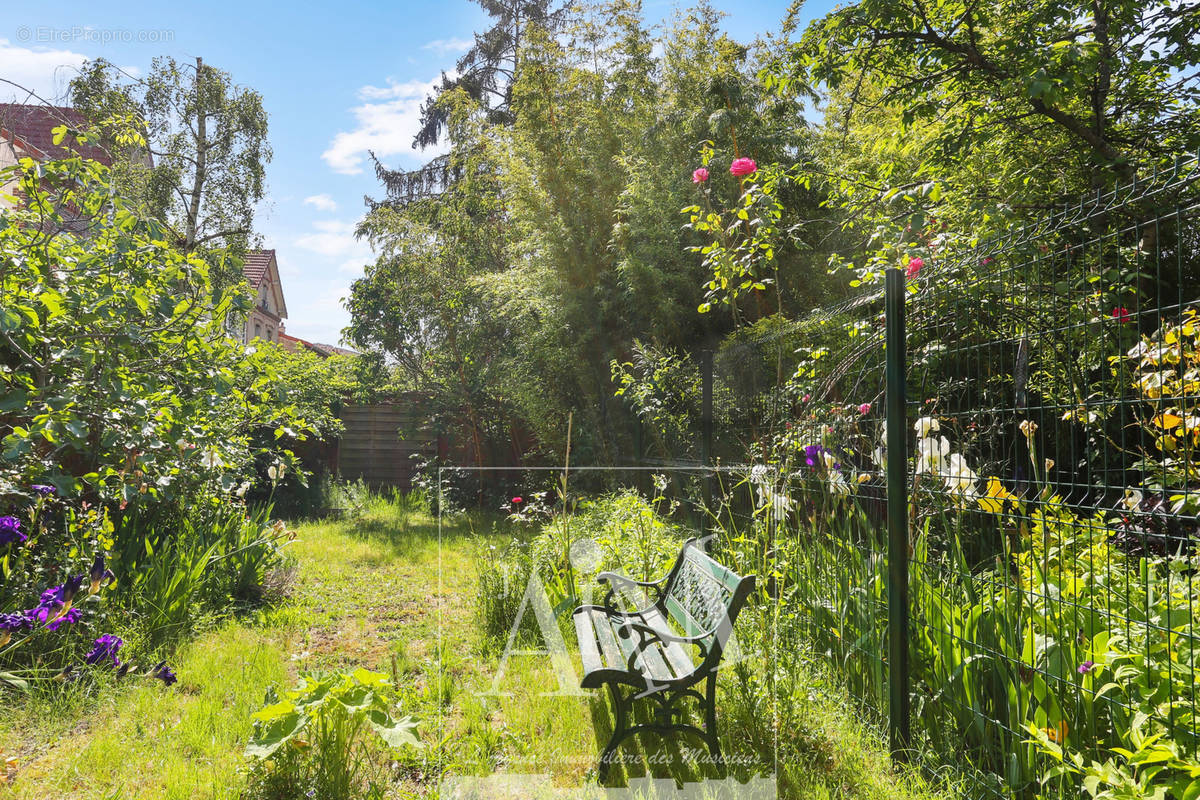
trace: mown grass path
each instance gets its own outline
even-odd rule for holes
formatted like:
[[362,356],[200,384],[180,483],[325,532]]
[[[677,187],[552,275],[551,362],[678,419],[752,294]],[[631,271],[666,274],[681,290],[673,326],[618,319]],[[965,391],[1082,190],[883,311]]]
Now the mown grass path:
[[[475,558],[481,547],[503,542],[482,519],[461,518],[439,530],[436,518],[376,501],[354,520],[302,524],[291,547],[297,570],[288,603],[208,630],[181,647],[174,660],[180,681],[173,689],[133,683],[107,685],[87,695],[68,688],[0,709],[0,751],[18,759],[15,780],[0,789],[0,800],[134,799],[204,800],[241,797],[245,782],[243,748],[251,730],[250,714],[261,706],[267,687],[291,682],[301,669],[335,669],[361,666],[396,675],[405,712],[420,718],[426,748],[391,764],[389,797],[433,798],[442,769],[465,774],[544,774],[559,787],[585,783],[608,734],[609,710],[601,698],[546,696],[559,687],[544,658],[511,658],[498,695],[489,697],[501,655],[480,638],[472,607],[477,585]],[[808,691],[806,728],[786,733],[800,737],[802,758],[789,766],[785,797],[921,797],[891,778],[884,756],[859,731],[843,708]],[[648,768],[654,776],[696,780],[702,773],[689,766]],[[723,722],[726,754],[745,750],[734,718]],[[662,748],[650,741],[631,750],[651,758],[679,753],[675,743]],[[628,775],[645,775],[647,767],[633,765]]]

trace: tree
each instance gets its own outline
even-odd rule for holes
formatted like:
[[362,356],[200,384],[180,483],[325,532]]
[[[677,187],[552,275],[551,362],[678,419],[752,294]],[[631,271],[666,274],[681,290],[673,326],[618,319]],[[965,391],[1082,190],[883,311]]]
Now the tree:
[[[460,91],[481,107],[487,124],[509,126],[514,120],[511,104],[513,82],[518,74],[525,39],[530,28],[557,30],[562,23],[564,9],[552,10],[552,0],[475,0],[494,22],[484,33],[476,33],[473,46],[457,61],[455,77],[443,73],[437,90],[422,104],[420,126],[413,143],[414,148],[425,149],[434,146],[448,134],[450,118],[456,103],[451,96]],[[417,170],[393,170],[375,159],[376,174],[387,190],[384,203],[400,205],[439,193],[460,177],[453,162],[447,156],[438,156]],[[369,208],[378,205],[376,201],[368,200]]]
[[489,430],[504,427],[496,396],[498,357],[507,339],[480,283],[501,268],[504,238],[495,173],[479,146],[484,130],[481,111],[460,89],[442,100],[454,107],[447,122],[455,145],[448,158],[448,165],[462,176],[436,198],[426,198],[397,207],[382,205],[373,209],[360,224],[357,234],[369,240],[379,257],[352,286],[348,305],[353,319],[345,334],[357,347],[383,353],[397,362],[415,389],[432,397],[432,420],[461,435],[477,465],[485,465]]
[[122,183],[170,230],[173,242],[183,253],[202,255],[214,268],[214,279],[219,285],[240,281],[240,261],[253,239],[254,207],[265,195],[265,167],[273,155],[267,137],[267,116],[259,93],[233,84],[229,74],[197,59],[194,66],[167,57],[155,59],[146,80],[129,80],[118,68],[101,59],[87,63],[71,84],[72,103],[99,126],[103,138],[110,141],[123,132],[112,123],[134,112],[143,122],[150,160],[124,148],[116,169]]
[[[0,490],[35,482],[56,484],[62,491],[121,501],[146,493],[184,502],[198,487],[215,480],[228,491],[238,484],[257,453],[251,435],[265,426],[297,438],[316,431],[289,400],[276,395],[279,378],[272,365],[227,336],[221,320],[228,311],[247,308],[249,300],[237,292],[213,290],[206,261],[173,247],[168,230],[158,221],[144,217],[111,186],[108,168],[79,156],[41,163],[28,160],[0,172],[0,183],[15,181],[24,202],[0,215],[0,426],[3,433]],[[289,454],[272,445],[272,458],[288,458]],[[60,141],[68,134],[65,127],[55,130]]]
[[777,85],[785,86],[799,76],[843,96],[847,118],[861,107],[884,106],[901,110],[904,129],[933,125],[938,130],[929,150],[929,160],[948,168],[997,137],[1024,141],[1035,165],[1048,143],[1056,156],[1081,154],[1072,159],[1088,188],[1132,175],[1136,168],[1194,149],[1200,141],[1196,102],[1200,97],[1200,3],[1126,0],[1051,0],[983,2],[976,0],[865,0],[836,10],[812,25],[773,73]]

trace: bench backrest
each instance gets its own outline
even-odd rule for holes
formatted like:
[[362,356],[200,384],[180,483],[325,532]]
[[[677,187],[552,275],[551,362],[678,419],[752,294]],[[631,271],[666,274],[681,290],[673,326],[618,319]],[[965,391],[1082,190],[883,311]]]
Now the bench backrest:
[[693,637],[708,634],[707,656],[701,667],[714,667],[719,660],[724,647],[732,633],[737,616],[755,585],[755,576],[742,577],[715,561],[702,550],[696,539],[689,539],[684,545],[665,586],[661,602],[664,611],[685,636]]

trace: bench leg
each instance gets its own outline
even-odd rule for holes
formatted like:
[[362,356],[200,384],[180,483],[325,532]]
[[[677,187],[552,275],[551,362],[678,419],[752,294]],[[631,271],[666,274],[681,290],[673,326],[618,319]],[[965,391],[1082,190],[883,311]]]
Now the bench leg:
[[626,704],[618,684],[609,682],[608,686],[613,703],[615,715],[613,733],[608,744],[601,756],[598,768],[598,778],[601,785],[607,780],[611,763],[619,744],[624,737],[627,725],[626,713],[627,714]]
[[705,736],[711,756],[715,764],[720,767],[724,767],[724,761],[720,749],[717,726],[715,702],[717,671],[713,670],[707,678],[704,707],[705,717]]

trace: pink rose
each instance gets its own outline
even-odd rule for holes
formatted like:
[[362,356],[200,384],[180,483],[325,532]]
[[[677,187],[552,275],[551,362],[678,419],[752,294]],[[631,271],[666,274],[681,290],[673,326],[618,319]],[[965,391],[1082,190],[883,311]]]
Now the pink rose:
[[908,264],[905,270],[906,278],[913,279],[917,277],[924,264],[923,258],[916,257],[909,260]]
[[703,167],[695,169],[692,175],[693,182],[699,184],[707,181],[709,177],[709,171]]
[[730,167],[730,173],[735,176],[740,177],[751,174],[757,171],[757,166],[754,160],[743,157],[733,161]]
[[811,394],[805,394],[802,399],[802,402],[808,403],[811,398]]
[[871,403],[862,403],[858,408],[859,413],[863,415],[867,414],[871,408]]
[[519,504],[523,502],[523,498],[521,496],[517,496],[512,498],[512,503],[515,504]]

